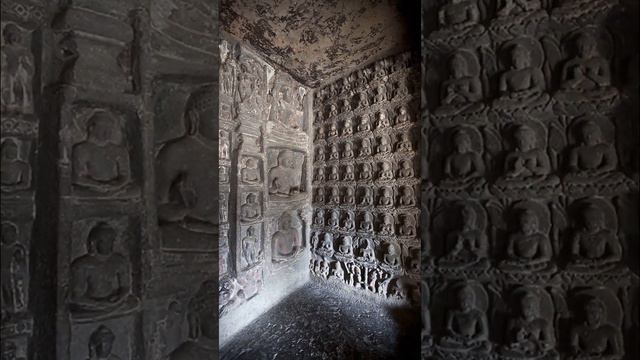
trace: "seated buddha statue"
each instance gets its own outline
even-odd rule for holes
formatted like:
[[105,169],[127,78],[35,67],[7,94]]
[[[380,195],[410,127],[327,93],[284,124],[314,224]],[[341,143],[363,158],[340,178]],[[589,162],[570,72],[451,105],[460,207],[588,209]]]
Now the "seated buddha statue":
[[388,161],[384,161],[380,163],[380,171],[378,177],[379,180],[392,180],[393,178],[393,171],[391,165]]
[[345,142],[344,147],[343,156],[342,154],[343,159],[352,159],[354,156],[353,148],[351,142]]
[[409,137],[409,133],[403,133],[400,135],[400,139],[396,147],[397,151],[400,152],[408,152],[413,151],[413,145]]
[[255,220],[261,217],[261,209],[260,204],[257,203],[257,196],[253,193],[249,193],[246,197],[246,201],[241,207],[241,211],[242,219],[246,221],[250,221]]
[[371,127],[369,119],[369,116],[365,114],[360,117],[360,122],[357,127],[358,132],[360,132],[371,131]]
[[435,111],[435,115],[440,116],[451,116],[459,114],[479,112],[484,108],[482,83],[478,75],[472,75],[469,70],[469,66],[465,57],[462,53],[455,53],[450,60],[450,77],[442,85],[441,104]]
[[333,237],[331,233],[324,233],[323,240],[320,246],[319,250],[323,253],[333,253],[334,250],[333,245]]
[[387,244],[385,255],[384,253],[383,258],[383,263],[392,268],[396,268],[400,266],[400,256],[398,248],[398,245],[394,243]]
[[407,82],[404,78],[400,78],[396,84],[394,95],[395,98],[398,99],[408,95],[409,93],[409,87]]
[[345,113],[351,111],[351,104],[349,100],[350,99],[344,99],[342,104],[342,112]]
[[382,206],[384,207],[393,205],[393,197],[392,192],[390,188],[385,186],[381,188],[381,193],[378,202],[378,206]]
[[476,294],[473,288],[468,285],[464,285],[456,293],[457,307],[453,309],[449,309],[446,314],[446,335],[441,338],[438,345],[445,350],[457,352],[467,352],[486,353],[491,350],[491,344],[489,341],[489,328],[486,314],[482,310],[478,309],[476,302]]
[[388,236],[396,234],[395,233],[394,225],[395,223],[394,219],[392,215],[388,213],[384,213],[383,215],[382,213],[382,222],[380,226],[380,235],[384,235]]
[[476,0],[447,0],[441,7],[438,12],[438,22],[440,29],[432,34],[429,38],[438,39],[447,39],[453,37],[467,35],[478,35],[484,32],[484,28],[480,23],[480,12]]
[[315,174],[313,179],[314,183],[319,183],[323,182],[325,178],[324,169],[325,168],[318,168],[315,170]]
[[317,188],[316,192],[315,201],[317,203],[324,203],[325,199],[325,195],[324,188],[320,187],[321,188]]
[[564,182],[571,187],[581,187],[593,184],[605,186],[611,186],[624,183],[626,179],[623,173],[617,171],[618,161],[616,150],[614,146],[603,141],[601,129],[597,123],[589,119],[583,123],[579,130],[579,135],[578,144],[571,148],[568,159],[568,173],[564,178]]
[[570,262],[567,266],[568,270],[583,272],[598,272],[614,268],[622,260],[622,247],[618,238],[612,230],[607,228],[605,218],[605,212],[599,207],[591,204],[583,209],[581,225],[573,235],[571,243],[571,257]]
[[386,112],[382,111],[380,111],[377,115],[377,127],[375,128],[379,129],[386,128],[390,126],[390,122],[388,117],[387,116]]
[[337,251],[340,255],[347,256],[353,256],[352,237],[348,235],[344,235],[339,243]]
[[359,230],[365,232],[372,232],[373,230],[373,218],[371,213],[367,211],[365,213],[364,211],[362,222],[361,220]]
[[329,160],[338,160],[339,158],[339,154],[338,149],[336,144],[332,144],[330,145]]
[[347,231],[351,231],[355,230],[355,221],[353,213],[349,211],[349,212],[346,213],[346,217],[343,222],[343,229]]
[[315,140],[317,141],[324,140],[325,138],[325,130],[323,126],[319,126],[321,127],[318,127],[316,132],[315,133]]
[[398,109],[398,114],[395,119],[395,125],[399,125],[403,124],[408,123],[411,121],[411,117],[409,114],[405,105],[403,105]]
[[494,100],[493,105],[494,109],[509,111],[524,108],[532,108],[544,105],[549,101],[549,95],[545,93],[546,85],[542,69],[532,66],[531,51],[521,44],[516,44],[511,51],[511,55],[512,67],[501,75],[499,81],[499,87],[500,97]]
[[339,212],[336,210],[331,210],[330,213],[329,220],[327,225],[331,228],[334,229],[338,228],[339,224]]
[[325,221],[324,210],[322,209],[317,209],[314,218],[314,225],[316,226],[320,226],[320,227],[325,225]]
[[339,179],[338,168],[338,167],[333,165],[329,167],[329,173],[327,177],[328,180],[331,181],[336,181]]
[[[250,157],[246,159],[245,166],[241,171],[242,181],[249,184],[255,184],[261,181],[260,171],[258,168],[258,161],[254,158]],[[319,151],[323,158],[324,154],[322,151]],[[317,161],[323,161],[324,159],[320,160],[317,155]]]
[[518,300],[519,309],[510,318],[507,323],[505,338],[505,344],[500,350],[501,354],[510,358],[534,359],[543,358],[548,354],[553,354],[556,358],[558,353],[554,350],[555,344],[555,338],[552,328],[552,323],[553,319],[547,319],[542,316],[540,310],[540,299],[534,292],[526,291]]
[[338,115],[338,112],[337,105],[332,103],[330,106],[329,114],[328,117],[330,118],[334,117]]
[[360,180],[368,180],[372,178],[372,172],[371,165],[368,163],[363,163],[361,166],[360,176]]
[[446,235],[446,241],[449,246],[448,252],[438,260],[438,265],[447,268],[454,268],[477,267],[486,268],[489,266],[488,255],[489,244],[484,230],[479,228],[477,222],[477,215],[474,209],[467,205],[460,208],[460,215],[461,225],[459,229],[455,229]]
[[375,262],[376,258],[375,257],[374,245],[372,240],[370,239],[364,239],[363,245],[365,245],[360,248],[360,252],[358,258],[359,259],[368,262]]
[[379,140],[379,145],[378,145],[376,150],[377,154],[387,154],[391,152],[392,150],[389,137],[386,135],[382,135]]
[[354,205],[355,203],[355,198],[354,191],[352,187],[348,187],[345,189],[345,193],[343,199],[343,204],[348,205]]
[[571,354],[567,359],[576,360],[620,360],[624,358],[624,349],[623,338],[619,328],[613,324],[607,322],[607,309],[603,301],[595,297],[591,297],[584,305],[584,318],[582,322],[574,323],[570,332],[570,342]]
[[329,131],[327,133],[328,138],[337,137],[338,135],[337,125],[335,123],[331,123],[329,127]]
[[331,187],[330,189],[329,204],[336,205],[338,205],[340,202],[339,192],[337,187]]
[[592,35],[586,32],[577,37],[575,44],[577,51],[576,56],[565,63],[562,70],[560,89],[555,95],[556,99],[565,102],[578,102],[607,100],[617,96],[618,92],[612,85],[611,73],[608,61],[599,53],[597,39]]
[[528,209],[521,212],[518,223],[519,229],[510,235],[507,242],[506,259],[499,264],[500,268],[505,271],[533,271],[550,270],[552,266],[551,262],[552,254],[552,249],[549,237],[540,230],[538,217],[534,211]]
[[373,205],[373,194],[371,188],[368,188],[368,187],[364,189],[364,193],[360,202],[360,205],[365,206],[369,206]]
[[416,234],[416,221],[414,217],[410,215],[403,215],[401,218],[401,223],[399,228],[399,232],[400,236],[415,236]]
[[375,100],[375,102],[381,102],[387,100],[387,90],[384,84],[380,84],[376,89]]
[[358,108],[360,108],[369,107],[370,105],[369,96],[367,90],[362,90],[358,95]]
[[350,118],[347,118],[345,121],[342,131],[342,135],[345,136],[349,136],[353,134],[353,131],[352,122]]
[[363,157],[370,156],[372,153],[371,142],[369,138],[363,138],[361,142],[361,146],[359,154],[359,157]]
[[450,188],[465,188],[471,186],[480,184],[484,182],[482,178],[485,170],[484,164],[480,154],[472,149],[472,144],[469,136],[465,131],[457,130],[453,137],[453,152],[445,158],[444,171],[445,178],[441,181],[440,186]]
[[495,184],[498,188],[505,189],[515,189],[519,190],[536,186],[553,186],[559,184],[559,178],[550,175],[551,167],[549,158],[545,150],[537,146],[536,132],[533,129],[525,125],[520,125],[514,133],[515,147],[510,151],[506,157],[504,167],[504,175],[496,180]]
[[402,186],[401,189],[401,194],[398,201],[398,205],[401,207],[408,207],[415,206],[415,197],[413,189],[411,186]]
[[414,172],[413,167],[410,161],[408,160],[401,160],[400,164],[400,168],[398,172],[398,177],[401,178],[410,178],[414,176]]
[[353,181],[355,180],[355,176],[353,168],[353,165],[349,164],[348,163],[345,167],[345,171],[343,177],[343,181]]
[[322,146],[320,146],[316,148],[315,162],[322,162],[325,160],[325,156],[324,149]]

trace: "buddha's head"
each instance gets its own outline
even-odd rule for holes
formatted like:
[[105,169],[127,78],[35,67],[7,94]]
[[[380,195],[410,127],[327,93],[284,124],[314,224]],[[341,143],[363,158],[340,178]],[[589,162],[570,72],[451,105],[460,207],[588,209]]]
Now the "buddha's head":
[[454,78],[456,79],[468,76],[468,68],[466,60],[464,56],[459,53],[457,53],[452,56],[450,63],[450,70]]
[[590,205],[585,208],[583,215],[583,219],[584,225],[587,230],[591,232],[595,232],[604,228],[605,228],[605,216],[604,211],[600,208],[594,205]]
[[536,144],[536,135],[535,131],[531,128],[525,125],[521,125],[515,130],[514,136],[516,143],[516,148],[521,151],[527,151],[535,148]]
[[113,119],[111,115],[107,112],[103,111],[99,111],[92,115],[92,117],[88,120],[87,125],[87,132],[88,140],[99,145],[103,145],[113,141],[113,132],[112,130],[115,124]]
[[526,210],[521,213],[520,218],[520,225],[522,232],[528,235],[534,234],[534,233],[538,232],[538,218],[534,212],[530,210]]
[[530,52],[525,46],[519,44],[513,47],[512,54],[512,63],[516,69],[523,69],[529,67],[531,63]]
[[115,229],[110,225],[106,223],[102,222],[95,225],[90,231],[87,240],[87,249],[90,254],[94,251],[100,255],[109,255],[113,252],[113,248],[117,235]]
[[586,145],[591,146],[599,144],[602,142],[602,133],[600,128],[596,122],[589,120],[583,124],[581,130],[581,134],[582,140]]
[[576,45],[579,56],[583,58],[589,58],[594,56],[598,54],[598,46],[596,38],[592,34],[584,32],[576,40]]
[[533,292],[528,292],[522,296],[520,300],[520,304],[522,316],[527,319],[534,319],[538,317],[540,312],[540,303],[538,298]]
[[474,309],[476,305],[476,295],[474,289],[468,285],[465,285],[458,290],[457,295],[457,299],[460,309],[464,311],[468,311]]
[[19,159],[19,149],[17,141],[12,138],[7,138],[2,142],[1,149],[1,156],[3,160],[13,161]]
[[589,326],[599,326],[604,320],[606,315],[606,311],[604,303],[599,299],[595,297],[591,297],[585,304],[584,308],[585,314],[585,320]]
[[94,359],[106,359],[112,352],[113,344],[115,340],[115,336],[113,332],[107,327],[101,324],[89,337],[89,348],[90,358]]

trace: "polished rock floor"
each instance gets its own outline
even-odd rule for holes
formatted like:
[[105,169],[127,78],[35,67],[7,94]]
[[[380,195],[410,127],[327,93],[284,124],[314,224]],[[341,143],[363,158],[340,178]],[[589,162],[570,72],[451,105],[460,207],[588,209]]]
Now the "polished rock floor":
[[327,287],[312,281],[282,301],[229,341],[221,350],[221,360],[288,360],[317,359],[346,360],[419,359],[420,323],[418,311],[389,306],[377,299],[359,294],[350,289]]

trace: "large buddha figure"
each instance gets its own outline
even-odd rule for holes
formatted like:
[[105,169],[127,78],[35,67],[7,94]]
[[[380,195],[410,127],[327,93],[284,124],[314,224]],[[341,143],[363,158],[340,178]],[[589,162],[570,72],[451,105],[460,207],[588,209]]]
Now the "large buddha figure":
[[582,360],[621,360],[624,356],[624,349],[623,340],[619,328],[608,322],[605,303],[596,297],[592,297],[586,301],[583,309],[584,313],[583,321],[572,326],[570,334],[570,346],[572,355],[569,359]]
[[87,253],[73,261],[70,268],[70,285],[69,306],[73,315],[80,318],[103,316],[127,311],[136,307],[140,301],[132,294],[131,283],[131,270],[129,260],[119,253],[115,253],[113,248],[117,235],[116,231],[108,223],[98,223],[89,231],[86,244]]
[[439,185],[443,187],[459,188],[463,188],[474,185],[478,185],[483,182],[481,178],[484,174],[485,169],[483,161],[480,154],[472,148],[472,143],[469,134],[461,129],[458,129],[454,134],[452,139],[453,151],[445,158],[444,169],[444,178]]
[[460,208],[460,216],[461,224],[460,228],[453,231],[446,235],[447,251],[446,255],[438,260],[438,265],[444,267],[453,268],[478,267],[487,268],[489,264],[488,258],[489,244],[484,230],[478,227],[477,214],[475,210],[469,205],[465,205]]
[[0,146],[0,156],[1,160],[0,175],[2,193],[17,190],[29,189],[31,182],[31,168],[28,162],[21,159],[19,142],[12,138],[5,138]]
[[603,138],[600,126],[595,121],[589,120],[581,124],[578,133],[579,136],[578,143],[570,150],[568,160],[568,169],[569,173],[564,177],[564,181],[571,187],[582,187],[591,184],[596,184],[606,186],[611,186],[625,182],[625,177],[622,173],[617,171],[618,161],[616,150],[613,145],[606,143]]
[[559,179],[554,176],[550,176],[551,170],[550,160],[545,150],[537,145],[536,133],[532,128],[525,125],[520,125],[515,131],[513,135],[515,146],[506,156],[504,164],[504,175],[495,181],[496,186],[502,190],[518,190],[532,187],[533,186],[553,186],[559,184]]
[[200,287],[196,294],[189,302],[187,308],[187,316],[189,327],[189,340],[184,342],[177,348],[170,353],[169,360],[189,360],[214,359],[218,357],[218,312],[216,309],[218,290],[214,281],[205,281]]
[[450,62],[450,77],[442,85],[441,103],[439,108],[435,109],[435,115],[440,116],[451,116],[463,113],[471,113],[480,111],[485,107],[482,103],[483,95],[482,84],[477,73],[478,71],[472,72],[465,56],[467,54],[477,62],[474,55],[468,52],[464,53],[460,52],[452,56]]
[[506,257],[500,264],[500,268],[506,271],[535,271],[544,270],[549,268],[552,256],[552,249],[550,240],[547,234],[543,233],[540,228],[538,215],[532,209],[525,209],[520,213],[518,221],[518,229],[510,235],[507,242]]
[[189,231],[201,233],[215,233],[216,213],[216,202],[211,200],[218,197],[217,188],[211,185],[216,179],[216,168],[205,164],[214,164],[218,161],[214,142],[200,134],[200,124],[216,118],[217,114],[217,108],[214,103],[216,91],[210,86],[205,86],[192,93],[187,100],[184,117],[185,127],[185,134],[181,137],[168,142],[163,146],[158,155],[156,172],[157,176],[158,215],[161,225],[170,224]]
[[565,63],[562,70],[562,81],[560,87],[561,88],[556,94],[556,98],[562,101],[568,102],[577,101],[595,101],[613,98],[617,95],[617,90],[612,87],[610,67],[607,59],[600,55],[596,38],[587,31],[578,36],[575,42],[575,46],[577,51],[576,56]]
[[130,163],[128,149],[122,144],[118,144],[114,138],[113,129],[117,128],[118,124],[110,114],[104,111],[98,111],[87,122],[87,140],[73,146],[73,183],[78,186],[101,192],[118,189],[130,183]]
[[289,196],[297,194],[301,191],[300,187],[301,177],[301,170],[296,167],[296,162],[293,151],[286,150],[281,150],[277,157],[277,165],[273,167],[269,170],[269,194],[280,196]]
[[303,225],[296,211],[292,210],[293,211],[285,211],[278,220],[277,231],[272,236],[272,256],[275,261],[277,261],[297,255],[302,249],[303,244],[302,231]]
[[476,302],[476,294],[474,288],[468,285],[464,285],[459,288],[456,295],[457,303],[457,308],[448,310],[446,316],[446,327],[447,335],[440,339],[440,347],[446,350],[461,352],[487,352],[491,350],[491,345],[489,341],[489,328],[486,315],[482,310],[478,309]]
[[558,354],[553,349],[555,345],[555,338],[552,328],[552,323],[553,319],[546,319],[541,313],[541,300],[536,293],[526,290],[519,296],[518,303],[519,308],[508,321],[505,336],[505,345],[500,349],[500,353],[510,358],[535,359],[540,358],[549,353]]
[[590,204],[583,209],[582,214],[581,225],[573,235],[571,243],[571,259],[568,265],[568,269],[575,271],[586,272],[590,272],[607,270],[612,268],[622,260],[622,247],[617,236],[612,230],[607,228],[604,211],[600,207]]
[[544,105],[548,102],[549,96],[545,92],[546,87],[545,80],[542,70],[538,67],[532,65],[532,56],[531,51],[523,44],[518,43],[511,48],[511,57],[512,67],[501,75],[499,81],[499,87],[500,97],[494,100],[493,105],[494,109],[509,111],[524,108],[531,108]]

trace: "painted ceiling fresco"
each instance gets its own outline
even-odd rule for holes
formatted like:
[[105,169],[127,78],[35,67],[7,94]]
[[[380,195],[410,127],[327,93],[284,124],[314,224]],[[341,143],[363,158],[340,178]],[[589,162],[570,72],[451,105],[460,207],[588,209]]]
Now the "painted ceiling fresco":
[[382,57],[405,50],[412,46],[411,34],[420,34],[411,27],[419,25],[420,5],[418,1],[382,0],[221,0],[221,26],[223,30],[256,49],[273,62],[288,71],[294,78],[308,86],[315,87],[350,72],[359,67]]

